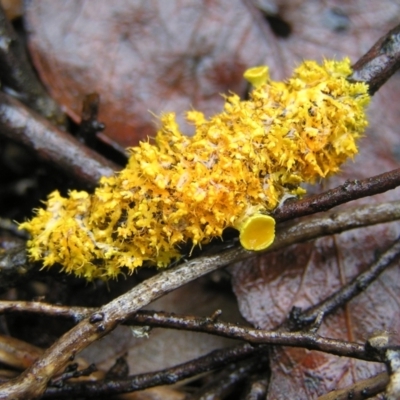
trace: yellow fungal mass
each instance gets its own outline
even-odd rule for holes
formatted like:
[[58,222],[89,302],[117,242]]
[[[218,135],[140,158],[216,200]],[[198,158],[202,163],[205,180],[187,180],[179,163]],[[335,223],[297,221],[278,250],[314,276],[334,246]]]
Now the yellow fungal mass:
[[161,126],[153,143],[143,142],[137,147],[130,149],[131,156],[125,169],[111,177],[103,177],[94,194],[72,190],[68,198],[62,198],[58,192],[51,193],[44,209],[39,209],[33,219],[20,225],[33,236],[28,244],[31,260],[43,260],[45,267],[59,262],[66,271],[88,279],[99,278],[107,279],[116,277],[125,268],[130,272],[147,261],[162,268],[180,256],[180,245],[190,243],[194,246],[208,243],[213,237],[220,237],[227,227],[239,229],[242,246],[251,250],[262,250],[273,242],[275,221],[268,215],[286,195],[303,195],[302,182],[311,182],[336,172],[345,160],[357,153],[356,141],[367,125],[364,109],[369,100],[367,85],[360,83],[350,83],[345,78],[351,74],[350,61],[325,61],[322,66],[313,61],[306,61],[294,71],[293,77],[285,82],[270,81],[267,67],[258,67],[246,71],[245,76],[255,86],[248,101],[242,101],[236,94],[227,95],[223,112],[208,119],[199,111],[187,111],[187,120],[195,126],[195,136],[189,137],[182,135],[173,113],[164,114],[161,118]]

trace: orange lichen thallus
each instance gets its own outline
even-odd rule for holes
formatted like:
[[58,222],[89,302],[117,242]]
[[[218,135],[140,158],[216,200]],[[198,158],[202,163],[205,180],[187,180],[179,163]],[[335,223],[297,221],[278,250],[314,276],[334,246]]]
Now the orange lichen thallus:
[[163,114],[154,145],[144,141],[137,147],[130,149],[131,155],[127,167],[112,177],[103,177],[93,196],[85,192],[71,191],[68,198],[61,197],[58,192],[51,193],[44,208],[31,220],[20,225],[33,235],[28,243],[31,260],[43,260],[45,267],[60,262],[65,271],[90,279],[99,277],[105,279],[116,277],[124,267],[131,272],[146,261],[163,267],[180,256],[179,245],[186,242],[198,245],[207,243],[214,237],[220,237],[227,227],[239,229],[241,245],[250,250],[263,250],[273,242],[275,221],[268,215],[286,195],[303,195],[301,184],[337,172],[343,161],[357,153],[356,141],[367,125],[364,109],[369,100],[367,85],[360,83],[351,83],[345,79],[351,74],[350,60],[339,61],[325,61],[322,66],[312,61],[306,61],[294,71],[293,77],[286,82],[271,82],[266,66],[249,69],[244,76],[255,86],[248,101],[242,101],[235,93],[227,96],[223,112],[208,119],[199,111],[188,111],[187,118],[195,127],[194,137],[182,135],[173,113]]

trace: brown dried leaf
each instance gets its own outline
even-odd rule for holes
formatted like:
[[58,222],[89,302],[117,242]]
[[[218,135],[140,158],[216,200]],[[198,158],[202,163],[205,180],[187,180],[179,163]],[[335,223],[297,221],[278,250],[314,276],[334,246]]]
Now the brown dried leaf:
[[38,0],[26,2],[25,20],[30,32],[29,41],[32,58],[41,78],[48,87],[53,97],[64,106],[71,117],[78,122],[80,117],[82,99],[88,93],[97,92],[101,95],[100,120],[106,124],[106,134],[124,146],[135,145],[140,138],[155,134],[156,118],[149,111],[157,115],[162,112],[173,111],[183,119],[183,112],[195,107],[209,114],[217,111],[222,107],[223,100],[220,94],[230,91],[243,93],[246,87],[241,75],[247,67],[260,63],[270,51],[268,42],[274,40],[271,34],[266,36],[253,21],[246,5],[240,0],[221,0],[202,2],[147,0],[143,1],[127,0],[89,2],[81,0],[71,0],[67,2]]

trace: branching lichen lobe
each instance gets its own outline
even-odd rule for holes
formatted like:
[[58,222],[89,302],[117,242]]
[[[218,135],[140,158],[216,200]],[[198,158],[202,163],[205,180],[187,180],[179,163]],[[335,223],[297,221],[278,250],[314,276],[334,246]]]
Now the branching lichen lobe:
[[49,196],[46,209],[40,209],[32,220],[20,225],[33,235],[29,243],[29,253],[33,260],[43,260],[45,266],[61,263],[66,271],[90,279],[99,277],[106,279],[116,277],[124,266],[131,272],[148,260],[161,268],[180,256],[179,245],[187,241],[200,246],[221,235],[224,229],[232,227],[240,230],[240,239],[243,246],[251,250],[262,250],[272,242],[274,233],[274,220],[267,216],[286,195],[303,195],[301,184],[337,172],[344,161],[357,153],[356,141],[361,135],[367,124],[364,108],[369,102],[368,87],[362,83],[350,83],[345,78],[351,74],[350,61],[325,61],[322,66],[312,61],[304,62],[287,82],[270,81],[267,67],[257,67],[246,72],[245,77],[255,85],[249,100],[243,101],[235,94],[227,96],[223,112],[208,119],[199,111],[189,111],[186,118],[196,127],[193,138],[182,135],[173,113],[164,114],[154,144],[144,142],[132,149],[127,167],[112,177],[104,177],[93,195],[83,192],[71,191],[69,198],[64,198],[56,191]]

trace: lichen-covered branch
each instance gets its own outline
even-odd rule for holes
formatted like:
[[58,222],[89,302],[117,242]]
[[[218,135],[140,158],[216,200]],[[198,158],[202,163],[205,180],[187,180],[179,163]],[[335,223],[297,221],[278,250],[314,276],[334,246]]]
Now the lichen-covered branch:
[[350,83],[346,79],[351,71],[349,58],[342,61],[325,60],[321,66],[313,61],[304,61],[293,73],[292,78],[284,82],[276,82],[269,79],[267,67],[251,68],[244,75],[255,86],[248,100],[242,100],[236,95],[227,96],[223,111],[207,119],[200,111],[187,111],[187,120],[195,126],[195,133],[192,137],[184,136],[173,113],[161,115],[161,126],[155,138],[155,143],[143,142],[130,150],[131,154],[127,167],[111,177],[103,177],[92,196],[82,191],[71,191],[66,199],[56,191],[50,194],[44,209],[40,209],[32,220],[20,225],[33,236],[28,243],[28,251],[32,260],[41,261],[49,267],[57,263],[63,266],[64,271],[91,280],[95,278],[109,279],[117,277],[125,267],[130,273],[147,262],[164,268],[180,257],[179,246],[182,242],[195,246],[208,244],[214,237],[220,237],[227,228],[237,228],[241,245],[248,250],[263,250],[273,242],[275,221],[267,214],[274,209],[285,196],[295,196],[306,192],[300,185],[336,173],[345,161],[357,153],[357,141],[367,125],[365,108],[369,101],[366,84]]

